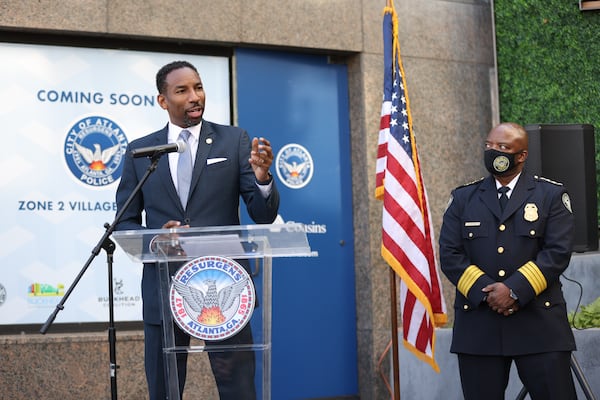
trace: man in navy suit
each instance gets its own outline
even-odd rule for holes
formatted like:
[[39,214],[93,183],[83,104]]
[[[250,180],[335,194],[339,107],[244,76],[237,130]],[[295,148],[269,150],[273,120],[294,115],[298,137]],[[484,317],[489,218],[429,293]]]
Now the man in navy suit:
[[[123,173],[116,195],[118,213],[150,165],[149,158],[133,158],[130,150],[176,142],[182,130],[189,131],[188,148],[194,161],[190,181],[187,185],[178,183],[178,160],[184,154],[174,153],[160,159],[155,172],[151,174],[131,203],[117,226],[118,230],[171,228],[230,225],[239,225],[239,204],[242,197],[250,216],[256,223],[272,223],[278,214],[279,194],[269,170],[273,160],[273,152],[269,141],[264,138],[250,139],[246,131],[236,127],[221,125],[204,120],[205,94],[201,78],[193,65],[184,61],[176,61],[161,67],[156,76],[158,104],[169,113],[169,122],[163,129],[131,142],[125,157]],[[157,265],[144,264],[142,287],[146,376],[151,400],[164,400],[166,396],[162,346],[162,332],[159,299]],[[221,400],[255,399],[254,377],[255,361],[253,352],[208,352]],[[252,336],[249,323],[241,332],[220,344],[251,343]],[[186,372],[186,354],[178,354],[179,391],[183,394]],[[178,346],[188,346],[191,339],[176,326],[175,337]],[[189,193],[182,201],[178,195],[185,186],[189,186]]]
[[523,127],[514,123],[502,123],[491,130],[485,142],[484,161],[491,176],[455,189],[444,215],[439,241],[441,269],[456,288],[455,315],[451,352],[457,353],[463,393],[466,400],[503,400],[511,365],[514,360],[520,378],[533,400],[567,400],[577,398],[570,368],[571,352],[576,348],[569,322],[559,276],[568,267],[572,249],[574,222],[568,193],[561,184],[528,173],[523,169],[528,153],[527,134]]

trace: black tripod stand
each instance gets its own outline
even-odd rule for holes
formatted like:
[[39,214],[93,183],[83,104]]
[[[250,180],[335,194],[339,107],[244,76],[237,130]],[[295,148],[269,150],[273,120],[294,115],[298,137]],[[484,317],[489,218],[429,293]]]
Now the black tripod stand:
[[[570,362],[571,368],[585,395],[587,400],[596,400],[589,385],[574,355],[572,353]],[[527,394],[527,390],[524,386],[517,396],[516,400],[523,400]]]
[[109,323],[108,334],[110,363],[111,400],[117,400],[117,372],[118,366],[116,362],[116,332],[114,320],[113,274],[113,254],[116,247],[114,243],[109,237],[114,231],[117,224],[152,172],[154,172],[158,164],[160,157],[168,151],[164,149],[159,149],[149,156],[151,163],[142,178],[132,192],[115,218],[112,224],[104,223],[105,231],[101,238],[72,284],[65,293],[61,300],[40,330],[40,334],[45,334],[55,319],[59,311],[64,310],[64,305],[72,292],[92,262],[103,248],[107,254],[108,274],[109,314]]

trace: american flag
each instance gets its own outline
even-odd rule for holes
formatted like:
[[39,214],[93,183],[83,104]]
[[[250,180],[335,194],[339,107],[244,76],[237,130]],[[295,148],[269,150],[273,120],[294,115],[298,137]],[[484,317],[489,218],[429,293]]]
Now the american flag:
[[404,345],[420,359],[430,364],[435,371],[440,371],[434,358],[435,336],[434,328],[447,322],[446,310],[440,283],[426,192],[423,182],[411,118],[404,71],[400,58],[397,17],[393,4],[384,9],[383,29],[384,43],[384,94],[381,114],[376,172],[376,197],[383,200],[382,237],[381,255],[400,277],[400,296]]

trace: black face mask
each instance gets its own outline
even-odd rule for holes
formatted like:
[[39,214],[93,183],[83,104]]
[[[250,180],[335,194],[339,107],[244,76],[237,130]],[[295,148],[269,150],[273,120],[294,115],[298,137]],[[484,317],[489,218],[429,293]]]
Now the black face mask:
[[502,152],[494,149],[484,150],[484,163],[486,168],[492,175],[499,176],[504,176],[509,174],[515,169],[516,165],[515,157],[522,152],[510,153]]

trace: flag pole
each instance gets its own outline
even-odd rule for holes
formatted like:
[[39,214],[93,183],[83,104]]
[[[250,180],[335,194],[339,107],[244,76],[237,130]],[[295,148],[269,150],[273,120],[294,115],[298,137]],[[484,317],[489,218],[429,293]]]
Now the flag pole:
[[390,274],[390,287],[391,309],[391,321],[392,349],[392,362],[393,384],[393,400],[400,400],[400,380],[399,357],[398,334],[397,304],[396,274],[392,267],[389,268]]
[[[389,267],[390,279],[391,319],[392,358],[393,389],[393,400],[400,400],[400,377],[399,356],[398,333],[398,321],[397,317],[398,313],[397,306],[397,296],[396,277],[396,273],[393,268]],[[393,0],[386,0],[386,7],[393,7]]]

